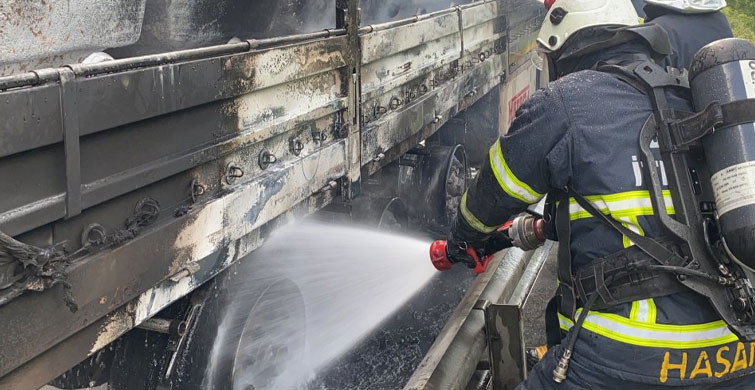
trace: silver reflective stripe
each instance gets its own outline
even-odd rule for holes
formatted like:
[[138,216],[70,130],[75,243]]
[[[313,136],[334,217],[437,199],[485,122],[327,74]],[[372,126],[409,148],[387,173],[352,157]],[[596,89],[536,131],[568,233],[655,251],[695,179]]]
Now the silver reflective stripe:
[[465,192],[462,198],[460,206],[460,210],[462,215],[467,223],[473,228],[477,231],[483,233],[487,234],[492,232],[498,227],[492,226],[494,227],[488,226],[483,223],[468,209],[467,204],[467,192]]
[[545,196],[535,191],[528,185],[516,177],[507,165],[503,156],[499,140],[490,148],[490,164],[496,178],[500,186],[508,195],[521,201],[527,204],[535,204]]
[[632,308],[630,314],[630,319],[635,320],[641,322],[652,324],[656,322],[657,310],[653,299],[649,298],[632,302]]
[[[586,196],[586,199],[592,203],[597,209],[606,214],[610,214],[616,219],[624,217],[630,217],[654,214],[649,192],[644,190],[602,195],[596,195]],[[569,208],[571,220],[586,218],[592,218],[592,216],[571,197]],[[674,214],[674,209],[670,191],[663,191],[666,208],[666,212],[670,214]]]
[[[722,345],[738,340],[737,336],[732,333],[723,321],[716,321],[703,324],[687,325],[653,324],[636,321],[614,314],[595,312],[590,311],[583,325],[583,329],[616,341],[637,346],[661,348],[683,349],[700,348]],[[559,322],[562,329],[568,330],[573,326],[573,322],[559,313]],[[582,310],[578,310],[577,317]]]

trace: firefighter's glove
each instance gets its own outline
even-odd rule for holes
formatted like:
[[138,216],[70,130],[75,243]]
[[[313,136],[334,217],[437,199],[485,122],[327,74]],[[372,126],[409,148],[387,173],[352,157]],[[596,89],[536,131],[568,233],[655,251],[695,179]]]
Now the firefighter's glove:
[[511,239],[505,231],[495,231],[489,237],[486,241],[481,252],[485,256],[489,256],[494,254],[504,249],[509,248],[513,246]]
[[490,256],[502,250],[513,246],[510,238],[504,232],[495,232],[481,241],[465,241],[454,238],[448,239],[447,252],[449,260],[453,263],[461,263],[465,264],[470,268],[474,268],[478,265],[469,253],[468,249],[471,248],[477,255],[481,261]]
[[446,249],[449,261],[455,264],[458,263],[465,264],[470,268],[474,268],[478,265],[468,252],[469,248],[473,249],[477,254],[479,258],[483,258],[484,242],[468,242],[452,238],[448,240]]

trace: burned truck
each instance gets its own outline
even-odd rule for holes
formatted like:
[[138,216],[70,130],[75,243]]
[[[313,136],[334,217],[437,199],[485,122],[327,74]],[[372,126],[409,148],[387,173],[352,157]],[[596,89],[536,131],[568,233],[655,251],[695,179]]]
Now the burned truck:
[[[212,284],[226,296],[235,294],[221,282],[240,261],[261,246],[274,228],[322,209],[352,215],[376,215],[379,221],[413,218],[426,222],[426,229],[440,235],[449,224],[448,209],[493,139],[506,130],[518,107],[543,79],[533,41],[545,12],[538,0],[433,1],[323,0],[252,1],[232,0],[74,0],[67,2],[10,1],[0,5],[0,187],[0,389],[37,389],[52,381],[56,386],[74,388],[99,384],[120,367],[121,376],[158,378],[147,383],[152,388],[197,388],[199,382],[179,366],[190,365],[205,374],[206,359],[199,357],[202,338],[214,337],[211,318],[220,316],[224,306],[205,287]],[[138,327],[163,338],[139,351],[115,352],[107,347]],[[217,389],[228,385],[232,366],[214,373]],[[387,192],[384,182],[400,183]]]

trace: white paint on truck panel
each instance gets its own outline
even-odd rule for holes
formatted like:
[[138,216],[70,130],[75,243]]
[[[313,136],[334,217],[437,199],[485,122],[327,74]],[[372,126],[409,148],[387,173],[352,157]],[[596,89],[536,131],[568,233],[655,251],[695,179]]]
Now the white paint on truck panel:
[[755,98],[755,60],[746,60],[739,62],[742,72],[745,85],[746,95],[748,99]]
[[123,307],[109,314],[96,339],[90,350],[90,355],[104,347],[126,332],[153,316],[181,297],[185,296],[199,286],[192,277],[186,277],[177,282],[165,282],[158,286],[148,290]]
[[269,178],[275,178],[274,183],[267,186],[280,186],[276,189],[267,188],[262,178],[236,188],[234,192],[208,203],[194,218],[190,218],[173,245],[179,253],[186,253],[184,258],[176,260],[173,272],[179,272],[186,263],[200,260],[218,250],[226,243],[237,239],[251,232],[292,207],[333,180],[345,174],[345,150],[343,140],[325,147],[315,154],[308,156],[277,169],[270,168],[265,174]]

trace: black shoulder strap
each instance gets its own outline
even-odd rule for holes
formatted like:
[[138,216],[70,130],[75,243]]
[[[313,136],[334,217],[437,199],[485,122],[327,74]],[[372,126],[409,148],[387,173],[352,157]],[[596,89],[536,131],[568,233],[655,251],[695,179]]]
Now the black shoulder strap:
[[[676,88],[689,91],[689,83],[685,72],[672,74],[665,71],[661,66],[649,61],[644,61],[625,66],[608,65],[602,68],[602,71],[620,74],[635,81],[635,84],[641,86],[651,98],[656,123],[663,123],[669,118],[669,110],[665,94],[666,88]],[[574,197],[581,206],[591,214],[631,240],[641,249],[663,265],[684,266],[686,260],[651,238],[642,236],[628,229],[617,221],[601,213],[586,199],[580,195],[570,190],[569,196]]]
[[661,88],[675,88],[688,91],[689,87],[688,75],[686,71],[679,73],[669,73],[659,65],[649,61],[631,64],[628,68],[636,78],[637,78],[650,89]]
[[639,79],[634,75],[632,71],[623,66],[608,64],[601,64],[595,68],[596,70],[602,72],[607,73],[624,82],[635,88],[635,89],[644,94],[647,94],[647,89]]
[[546,196],[542,215],[544,222],[544,234],[547,239],[553,241],[558,241],[558,235],[555,222],[557,213],[557,206],[558,200],[562,197],[561,192],[549,192]]
[[672,68],[672,72],[668,72],[658,65],[650,61],[645,60],[632,62],[628,64],[620,64],[609,62],[602,62],[596,65],[595,70],[610,74],[623,81],[629,84],[641,92],[646,94],[650,93],[653,88],[662,87],[671,87],[685,90],[689,89],[688,75],[686,71],[679,71]]
[[619,79],[626,82],[642,92],[648,94],[655,88],[677,88],[683,90],[689,90],[689,84],[686,71],[669,73],[660,66],[650,61],[639,61],[626,65],[622,65],[610,63],[601,63],[597,65],[595,70],[613,75]]
[[575,317],[577,306],[577,293],[574,286],[571,251],[570,244],[571,232],[569,206],[571,196],[579,205],[598,220],[620,233],[628,237],[635,245],[652,258],[662,265],[671,266],[685,266],[686,260],[654,239],[643,236],[625,227],[619,222],[597,210],[588,200],[568,187],[567,192],[558,196],[559,203],[557,209],[555,222],[559,241],[558,252],[558,268],[559,290],[558,295],[560,296],[559,311],[570,319]]
[[755,122],[755,99],[745,99],[722,104],[715,102],[710,103],[704,110],[696,114],[681,120],[671,123],[670,128],[673,142],[678,147],[687,145],[718,129],[742,124],[746,123]]
[[[561,199],[557,211],[556,226],[559,240],[558,259],[559,294],[561,298],[559,310],[569,318],[573,318],[576,311],[577,301],[573,278],[570,245],[570,228],[569,197],[573,197],[581,207],[602,222],[634,242],[637,247],[661,264],[669,266],[684,266],[686,260],[651,238],[642,236],[626,228],[619,222],[607,216],[598,210],[585,198],[568,187]],[[664,118],[666,113],[660,113],[656,101],[660,100],[660,107],[666,107],[664,89],[668,87],[689,88],[685,75],[670,75],[659,66],[649,61],[637,61],[628,65],[622,65],[610,63],[603,63],[596,66],[597,71],[606,72],[631,85],[638,90],[650,96],[654,104],[654,115],[660,118]]]
[[570,245],[571,232],[570,227],[569,202],[568,195],[564,192],[558,192],[554,197],[558,204],[556,210],[555,222],[559,245],[557,254],[558,258],[558,265],[557,272],[559,284],[558,296],[560,297],[559,304],[559,311],[566,316],[573,319],[575,315],[577,306],[576,293],[574,287]]

